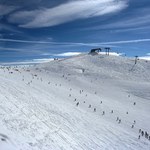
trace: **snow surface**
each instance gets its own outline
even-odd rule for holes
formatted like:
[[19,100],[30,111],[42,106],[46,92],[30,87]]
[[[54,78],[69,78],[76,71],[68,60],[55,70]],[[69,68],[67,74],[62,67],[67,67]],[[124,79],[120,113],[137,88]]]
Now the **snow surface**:
[[[0,150],[150,150],[150,140],[141,135],[139,140],[139,129],[150,134],[150,61],[138,60],[137,64],[134,64],[134,59],[118,56],[113,56],[97,55],[93,56],[85,54],[81,54],[81,55],[66,59],[53,61],[43,64],[31,66],[22,66],[0,67]],[[122,121],[116,121],[117,117]],[[97,111],[93,111],[95,107]]]

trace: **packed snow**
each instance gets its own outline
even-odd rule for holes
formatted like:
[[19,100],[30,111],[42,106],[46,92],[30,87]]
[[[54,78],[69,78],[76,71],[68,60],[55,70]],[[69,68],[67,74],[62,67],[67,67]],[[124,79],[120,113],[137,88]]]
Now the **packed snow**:
[[54,60],[48,63],[30,66],[1,66],[0,71],[0,150],[150,150],[150,61],[138,60],[136,64],[134,59],[120,56],[93,55],[86,54],[82,54],[70,58]]

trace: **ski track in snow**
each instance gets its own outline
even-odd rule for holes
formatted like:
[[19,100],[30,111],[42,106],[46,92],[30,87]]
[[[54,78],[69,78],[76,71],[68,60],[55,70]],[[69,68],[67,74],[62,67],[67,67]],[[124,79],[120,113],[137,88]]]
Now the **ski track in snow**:
[[[81,55],[72,58],[55,61],[49,63],[33,66],[22,66],[0,67],[0,144],[0,150],[85,150],[150,150],[150,140],[149,140],[142,136],[138,139],[139,134],[139,129],[146,131],[150,134],[150,115],[150,94],[150,77],[148,76],[150,72],[150,62],[140,61],[133,67],[134,61],[128,58],[109,56],[99,56]],[[120,124],[116,119],[118,116],[122,120]],[[88,108],[90,104],[92,108]],[[94,112],[94,108],[96,108],[96,112]],[[134,128],[130,127],[134,124]]]

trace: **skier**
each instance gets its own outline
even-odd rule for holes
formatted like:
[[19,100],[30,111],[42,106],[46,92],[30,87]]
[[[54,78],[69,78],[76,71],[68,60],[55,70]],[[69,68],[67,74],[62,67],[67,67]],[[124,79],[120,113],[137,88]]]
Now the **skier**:
[[147,137],[149,136],[147,132],[145,130],[145,138],[149,138]]
[[143,136],[144,135],[144,131],[141,131],[141,135]]
[[117,117],[116,121],[120,120],[119,119],[119,117]]
[[103,110],[102,115],[105,115],[105,111],[104,112]]
[[140,135],[139,134],[138,139],[140,139]]
[[80,105],[79,104],[79,102],[77,102],[76,106]]
[[118,123],[120,124],[121,123],[121,119],[120,118]]

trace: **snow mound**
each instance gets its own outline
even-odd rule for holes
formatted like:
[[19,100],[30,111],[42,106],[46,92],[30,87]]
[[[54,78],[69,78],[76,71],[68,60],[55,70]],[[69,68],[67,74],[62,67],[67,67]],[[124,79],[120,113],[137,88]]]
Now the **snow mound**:
[[93,56],[85,54],[80,55],[65,59],[52,61],[51,62],[32,66],[22,66],[0,67],[0,141],[0,150],[17,150],[21,149],[26,150],[100,150],[106,149],[111,150],[150,150],[150,108],[150,75],[150,63],[143,60],[138,60],[136,65],[134,59],[118,56],[113,56],[97,55]]

